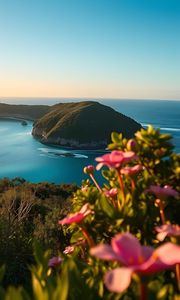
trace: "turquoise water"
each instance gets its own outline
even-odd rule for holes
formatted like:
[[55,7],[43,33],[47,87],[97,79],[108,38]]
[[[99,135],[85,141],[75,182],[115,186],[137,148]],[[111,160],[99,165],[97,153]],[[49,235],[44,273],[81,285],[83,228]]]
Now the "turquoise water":
[[[0,136],[1,140],[0,155],[0,178],[5,177],[13,178],[17,176],[22,177],[29,181],[36,182],[46,181],[60,183],[79,183],[86,177],[83,173],[83,167],[89,164],[93,164],[96,156],[102,155],[102,151],[71,151],[54,147],[50,147],[42,144],[31,136],[32,123],[28,122],[28,126],[22,126],[21,122],[0,120]],[[73,157],[67,157],[67,155],[73,155]]]
[[[0,149],[0,178],[4,177],[8,177],[12,178],[17,177],[22,177],[29,181],[36,182],[45,181],[59,183],[75,183],[80,184],[82,179],[88,178],[83,173],[83,167],[89,164],[95,164],[95,157],[102,155],[102,151],[84,151],[61,149],[57,147],[51,147],[42,144],[32,137],[31,133],[32,127],[32,123],[29,121],[27,126],[22,126],[20,121],[0,120],[0,138],[1,142]],[[167,132],[172,134],[176,147],[176,151],[180,153],[180,102],[176,101],[154,101],[122,100],[118,101],[112,100],[106,100],[101,102],[112,107],[121,112],[135,119],[145,125],[150,124],[160,128],[162,132]],[[55,99],[47,103],[61,102]],[[98,172],[96,177],[100,180],[100,175]],[[34,103],[32,101],[27,103]]]

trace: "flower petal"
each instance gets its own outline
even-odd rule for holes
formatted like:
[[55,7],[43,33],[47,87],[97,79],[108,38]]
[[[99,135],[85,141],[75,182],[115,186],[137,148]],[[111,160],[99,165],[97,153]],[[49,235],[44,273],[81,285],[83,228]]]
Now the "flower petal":
[[157,197],[161,199],[161,197],[166,197],[171,196],[176,197],[180,194],[175,190],[170,187],[171,186],[165,185],[164,187],[152,185],[145,191],[147,192],[154,193],[156,196]]
[[156,237],[159,241],[163,241],[166,237],[167,236],[167,232],[159,232],[156,236]]
[[141,246],[139,242],[132,234],[128,233],[123,233],[125,234],[119,234],[115,236],[112,240],[111,244],[114,251],[118,256],[120,259],[121,257],[121,262],[129,266],[134,265],[138,265],[141,263],[140,260],[142,257],[142,253]]
[[89,209],[89,205],[87,202],[86,205],[85,203],[79,212],[74,212],[76,213],[71,214],[63,219],[58,221],[58,224],[64,225],[65,224],[79,223],[80,222],[89,214],[92,212],[90,208]]
[[98,170],[103,166],[107,166],[111,168],[117,168],[123,163],[130,160],[134,159],[138,158],[137,157],[134,152],[130,151],[125,152],[117,150],[115,150],[108,154],[102,155],[104,156],[98,157],[97,156],[96,161],[100,163],[96,166],[97,171]]
[[67,224],[77,223],[81,222],[84,218],[84,215],[81,213],[76,213],[71,215],[70,215],[67,217],[59,221],[58,220],[58,224],[64,225]]
[[79,212],[80,213],[85,215],[83,216],[85,216],[91,213],[91,210],[89,206],[89,203],[87,203],[83,205]]
[[166,236],[179,236],[180,234],[180,226],[175,224],[166,224],[164,225],[155,227],[156,231],[158,232],[157,236],[156,236],[158,240],[162,241],[164,240]]
[[95,158],[95,160],[98,162],[102,162],[110,160],[109,159],[110,154],[108,153],[109,154],[105,154],[100,157]]
[[133,175],[139,172],[143,169],[143,166],[139,164],[138,165],[132,166],[133,167],[127,166],[121,169],[121,174],[128,175],[132,176]]
[[134,269],[137,272],[143,274],[149,274],[159,272],[165,270],[169,268],[169,266],[164,263],[154,256],[152,255],[147,261],[140,265],[139,266],[135,266]]
[[97,257],[101,259],[108,260],[118,260],[119,258],[114,252],[111,246],[103,244],[99,244],[99,245],[90,249],[90,254]]
[[134,269],[122,267],[124,268],[117,268],[113,270],[106,273],[105,278],[105,284],[108,290],[112,291],[113,292],[118,292],[116,293],[122,292],[127,289],[131,282],[131,278],[133,270]]
[[104,163],[98,163],[96,167],[96,170],[99,171],[104,165]]
[[142,253],[142,255],[144,259],[144,261],[147,261],[152,255],[154,251],[154,248],[149,246],[143,246],[141,247]]
[[177,245],[172,243],[166,243],[159,247],[154,251],[154,255],[156,255],[160,260],[162,262],[165,264],[170,266],[174,266],[176,264],[180,263],[180,246]]

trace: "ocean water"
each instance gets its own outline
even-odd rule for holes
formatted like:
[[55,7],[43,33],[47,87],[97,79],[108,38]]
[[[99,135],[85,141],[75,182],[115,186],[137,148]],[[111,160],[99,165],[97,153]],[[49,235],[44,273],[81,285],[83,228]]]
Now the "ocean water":
[[[75,183],[80,184],[82,180],[87,178],[83,171],[84,166],[91,164],[95,164],[95,157],[102,155],[102,151],[69,150],[61,148],[47,146],[42,144],[31,136],[32,124],[30,121],[27,126],[22,126],[20,121],[0,120],[0,178],[7,177],[13,178],[18,176],[33,182],[41,182],[43,181],[59,183]],[[144,126],[151,124],[156,127],[161,129],[162,132],[167,132],[173,134],[173,141],[176,147],[175,150],[180,153],[180,101],[176,101],[124,100],[98,99],[99,102],[112,107],[116,110],[135,119]],[[77,99],[34,99],[0,99],[4,102],[9,103],[50,104],[61,102],[77,101]],[[96,175],[99,181],[101,179],[100,171]]]
[[171,134],[173,138],[173,142],[176,148],[175,149],[176,152],[180,153],[180,101],[156,100],[121,100],[116,102],[115,100],[108,100],[103,103],[112,107],[116,110],[122,113],[131,117],[142,124],[145,127],[150,124],[156,128],[160,128],[162,133],[167,133]]

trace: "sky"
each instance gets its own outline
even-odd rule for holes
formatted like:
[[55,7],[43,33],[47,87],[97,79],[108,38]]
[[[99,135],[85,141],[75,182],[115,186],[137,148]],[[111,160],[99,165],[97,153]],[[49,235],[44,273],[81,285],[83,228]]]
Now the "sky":
[[122,98],[151,99],[180,99],[180,0],[0,0],[0,97],[53,97]]

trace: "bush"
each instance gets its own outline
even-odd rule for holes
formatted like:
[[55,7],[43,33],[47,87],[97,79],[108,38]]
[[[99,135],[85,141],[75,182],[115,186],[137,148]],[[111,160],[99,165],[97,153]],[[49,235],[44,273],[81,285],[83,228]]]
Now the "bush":
[[[98,163],[95,169],[99,170],[103,167],[102,175],[105,181],[102,187],[98,184],[94,175],[95,166],[88,166],[83,170],[91,178],[82,183],[82,187],[75,192],[72,201],[72,213],[67,216],[63,215],[59,216],[59,225],[56,225],[56,212],[51,212],[52,216],[45,216],[48,228],[46,239],[53,240],[54,236],[50,234],[55,225],[62,230],[65,241],[58,246],[60,251],[55,258],[50,251],[45,252],[36,244],[34,244],[36,264],[32,269],[32,299],[59,299],[64,300],[85,299],[89,300],[98,299],[170,299],[168,300],[179,299],[180,283],[180,233],[179,218],[180,206],[179,196],[180,188],[179,184],[180,174],[180,155],[173,152],[173,146],[171,142],[171,136],[149,127],[147,130],[143,129],[136,133],[135,138],[130,140],[124,139],[121,134],[112,133],[112,142],[108,147],[110,152],[96,159]],[[18,295],[19,299],[28,299],[24,289],[18,290],[11,288],[6,295]],[[69,243],[69,247],[65,247]]]
[[71,205],[70,197],[77,187],[69,185],[58,185],[45,183],[35,184],[31,184],[20,178],[16,178],[12,180],[6,178],[1,180],[0,181],[0,265],[6,265],[6,271],[2,282],[4,287],[6,287],[12,284],[16,286],[23,285],[29,290],[31,290],[31,278],[29,266],[35,263],[32,244],[34,238],[38,239],[41,246],[44,250],[51,247],[52,253],[56,254],[59,248],[62,249],[68,243],[67,238],[63,233],[63,229],[57,226],[59,215],[63,216],[69,212]]

